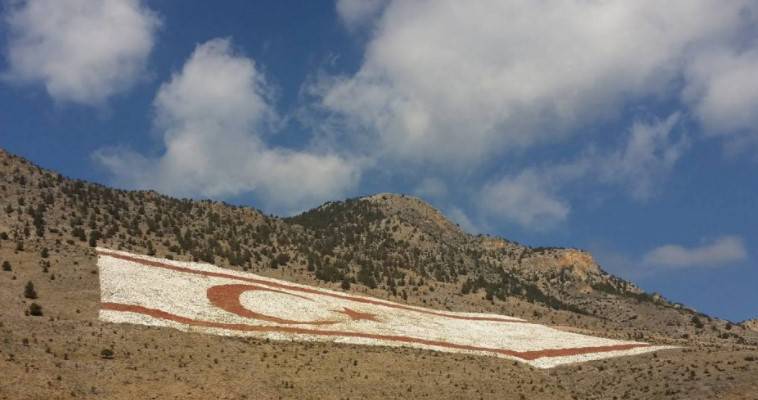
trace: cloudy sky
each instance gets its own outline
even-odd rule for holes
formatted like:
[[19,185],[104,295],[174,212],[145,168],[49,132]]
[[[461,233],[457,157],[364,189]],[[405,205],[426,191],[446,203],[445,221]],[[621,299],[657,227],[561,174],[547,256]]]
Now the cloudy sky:
[[605,269],[708,313],[735,320],[758,316],[758,29],[758,1],[671,0],[663,8],[657,1],[373,0],[227,2],[110,0],[3,0],[0,23],[0,146],[67,175],[125,188],[149,188],[176,196],[219,199],[254,206],[278,215],[293,214],[326,201],[385,191],[420,195],[471,233],[492,233],[528,244],[578,247],[591,250]]

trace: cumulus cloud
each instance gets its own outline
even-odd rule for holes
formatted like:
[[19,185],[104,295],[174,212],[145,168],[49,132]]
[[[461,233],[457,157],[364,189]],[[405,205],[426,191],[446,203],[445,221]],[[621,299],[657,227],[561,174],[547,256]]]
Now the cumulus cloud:
[[644,201],[657,194],[660,185],[666,180],[688,144],[686,136],[676,133],[676,127],[680,119],[680,113],[675,113],[662,120],[656,119],[634,121],[626,136],[625,141],[616,149],[599,149],[591,145],[579,156],[570,161],[529,167],[519,172],[486,183],[480,193],[482,213],[522,225],[527,228],[542,229],[555,226],[567,219],[571,210],[570,201],[564,194],[569,188],[586,182],[601,186],[620,188],[636,200]]
[[9,69],[6,73],[6,79],[22,83],[41,83],[54,100],[94,105],[100,104],[115,94],[127,90],[143,77],[147,59],[154,45],[156,31],[160,25],[160,18],[139,0],[107,0],[94,2],[86,0],[28,0],[11,2],[5,20],[9,30],[9,40],[7,54]]
[[691,104],[697,117],[704,125],[706,133],[713,136],[729,136],[738,141],[750,140],[758,143],[758,115],[755,111],[758,106],[758,46],[744,51],[722,48],[713,50],[696,59],[688,70],[688,85],[683,95],[684,99]]
[[590,250],[595,258],[605,270],[628,279],[638,279],[649,278],[668,271],[684,271],[695,268],[718,268],[736,265],[747,260],[749,255],[742,238],[735,235],[725,235],[692,247],[673,244],[659,246],[643,254],[633,255],[623,252],[607,243],[597,242],[590,244]]
[[485,185],[481,192],[479,204],[486,213],[510,221],[515,222],[523,226],[538,229],[551,226],[566,219],[571,207],[550,191],[550,182],[554,177],[547,175],[541,175],[533,170],[528,169],[514,176],[507,176],[497,181]]
[[117,183],[128,187],[153,188],[176,195],[196,195],[223,197],[255,192],[277,211],[293,211],[317,201],[338,197],[357,183],[360,173],[359,163],[332,153],[269,147],[260,136],[277,118],[272,102],[270,86],[252,59],[235,53],[229,40],[215,39],[198,46],[180,71],[160,87],[154,101],[157,128],[162,132],[165,151],[160,157],[150,158],[123,148],[102,149],[94,157],[112,172]]
[[[688,92],[686,104],[694,106],[709,130],[733,129],[755,126],[751,110],[758,92],[752,89],[757,81],[752,54],[741,49],[738,57],[720,61],[711,53],[713,48],[737,49],[756,45],[738,39],[758,21],[758,6],[754,1],[740,0],[725,3],[706,0],[667,1],[665,8],[654,0],[626,1],[553,1],[487,0],[473,3],[450,0],[407,1],[395,0],[385,6],[367,45],[362,66],[354,75],[334,77],[319,87],[322,107],[340,117],[351,139],[359,131],[378,152],[377,156],[399,161],[427,163],[452,169],[478,164],[505,151],[558,140],[583,131],[582,127],[616,117],[629,103],[651,99],[675,102]],[[344,20],[364,13],[348,10],[357,2],[347,1],[337,3]]]
[[664,120],[635,121],[631,127],[627,142],[623,148],[611,153],[607,156],[600,155],[588,161],[593,167],[586,172],[596,172],[603,180],[613,183],[622,184],[633,197],[642,200],[646,200],[655,194],[659,186],[670,173],[675,164],[679,160],[690,143],[685,135],[675,139],[674,128],[680,119],[680,113],[674,113]]
[[693,247],[687,247],[671,244],[658,247],[645,254],[642,264],[658,267],[679,268],[702,267],[717,267],[736,263],[747,259],[747,251],[741,238],[737,236],[723,236],[709,243]]

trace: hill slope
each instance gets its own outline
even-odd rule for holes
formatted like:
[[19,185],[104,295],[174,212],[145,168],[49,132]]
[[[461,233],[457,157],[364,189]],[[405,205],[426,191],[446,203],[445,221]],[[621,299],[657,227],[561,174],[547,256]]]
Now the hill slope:
[[[295,217],[282,219],[268,216],[255,209],[216,202],[175,199],[152,192],[119,190],[66,178],[0,150],[0,261],[8,261],[7,271],[0,271],[2,315],[2,366],[11,383],[0,387],[0,398],[36,397],[64,391],[74,395],[142,396],[148,390],[201,397],[208,393],[220,393],[212,379],[242,382],[246,372],[259,374],[251,380],[266,388],[261,396],[339,397],[401,395],[411,391],[436,397],[441,384],[453,398],[468,395],[500,397],[504,393],[540,394],[543,398],[596,395],[597,385],[611,385],[621,395],[656,393],[740,393],[755,372],[756,332],[672,304],[602,270],[589,253],[576,249],[534,248],[499,238],[468,235],[429,205],[413,197],[384,194],[325,204]],[[580,369],[564,367],[550,377],[527,368],[488,360],[413,351],[310,344],[276,344],[188,335],[141,327],[107,325],[97,321],[98,295],[94,245],[176,259],[206,261],[225,267],[311,284],[363,293],[396,301],[460,311],[498,312],[604,336],[683,345],[689,348],[659,356],[596,363],[598,371],[613,370],[608,379],[588,379]],[[32,301],[42,306],[42,318],[28,315]],[[415,375],[391,376],[396,364]],[[103,349],[114,350],[115,360],[100,357]],[[635,381],[644,375],[649,383],[645,392]],[[27,282],[32,282],[36,296],[25,296]],[[679,376],[677,365],[696,374]],[[319,383],[325,379],[335,379],[339,386]]]

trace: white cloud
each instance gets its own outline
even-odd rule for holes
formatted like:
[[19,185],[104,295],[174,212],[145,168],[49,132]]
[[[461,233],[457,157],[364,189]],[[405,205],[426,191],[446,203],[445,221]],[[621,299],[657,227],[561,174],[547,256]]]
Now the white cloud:
[[268,205],[278,211],[294,211],[318,201],[338,197],[357,183],[360,173],[359,163],[332,153],[271,148],[263,142],[260,134],[277,118],[272,106],[269,85],[252,59],[234,53],[229,40],[215,39],[198,46],[180,72],[174,74],[170,81],[162,85],[155,98],[156,126],[163,134],[165,154],[153,159],[124,149],[103,149],[94,156],[114,174],[117,182],[124,186],[156,189],[176,195],[197,195],[222,197],[254,192],[262,196]]
[[652,250],[645,255],[642,263],[650,266],[676,268],[701,267],[717,267],[736,263],[747,259],[747,251],[741,238],[737,236],[723,236],[709,243],[694,247],[687,247],[671,244],[658,247]]
[[704,125],[706,133],[715,136],[736,136],[743,139],[750,138],[758,143],[758,115],[755,111],[758,107],[758,46],[742,52],[726,48],[720,48],[705,54],[697,59],[688,70],[688,86],[684,93],[685,100],[692,104],[696,115]]
[[[746,56],[726,66],[707,62],[712,48],[737,48],[752,45],[740,42],[739,37],[758,22],[758,4],[748,0],[725,2],[705,0],[668,1],[665,8],[653,0],[625,1],[544,1],[488,0],[471,3],[452,0],[394,1],[385,7],[365,52],[364,63],[354,75],[337,77],[321,85],[321,106],[343,119],[347,140],[366,135],[377,157],[400,161],[427,163],[455,170],[463,166],[474,166],[507,150],[561,139],[584,130],[580,128],[617,116],[630,103],[652,99],[676,102],[683,94],[683,87],[704,86],[687,104],[695,104],[708,129],[720,129],[725,120],[736,126],[755,126],[752,113],[743,113],[754,105],[756,74],[749,74],[754,61]],[[742,82],[748,83],[734,94],[727,89]],[[359,3],[338,2],[338,8]],[[354,12],[345,11],[342,18],[349,18]],[[738,100],[749,100],[733,107]]]
[[372,20],[380,13],[382,9],[388,2],[388,0],[336,0],[336,9],[338,14],[341,19],[349,29],[354,29]]
[[440,198],[446,196],[448,192],[447,186],[444,181],[438,178],[431,177],[423,178],[416,188],[414,192],[418,195],[423,197],[432,198]]
[[571,207],[549,190],[552,177],[539,174],[533,170],[527,169],[514,176],[507,176],[497,181],[485,185],[479,196],[479,204],[485,213],[534,229],[539,229],[551,226],[566,219]]
[[674,128],[680,119],[680,113],[674,113],[664,120],[642,121],[635,121],[630,130],[628,140],[623,149],[612,153],[608,156],[598,156],[589,163],[594,164],[593,168],[587,170],[586,173],[596,173],[606,182],[621,184],[636,198],[642,200],[648,199],[658,191],[658,187],[668,175],[685,150],[688,146],[688,140],[683,136],[674,142]]
[[578,157],[567,162],[528,167],[520,172],[487,183],[481,191],[481,205],[484,213],[534,229],[544,229],[566,220],[571,210],[570,202],[564,194],[569,189],[587,182],[600,186],[620,187],[636,200],[644,201],[658,193],[659,187],[669,175],[689,143],[683,135],[675,140],[675,129],[680,119],[679,113],[675,113],[663,120],[635,121],[630,128],[625,141],[618,149],[606,150],[591,146]]
[[483,226],[472,221],[466,213],[461,209],[457,207],[450,207],[445,214],[451,220],[455,223],[458,224],[461,229],[468,233],[473,234],[482,233],[487,231],[489,227]]
[[93,2],[86,0],[29,0],[10,3],[5,20],[10,32],[7,56],[9,67],[5,78],[15,82],[41,83],[54,100],[96,105],[102,103],[111,96],[128,89],[143,77],[146,61],[154,45],[156,31],[160,24],[159,18],[139,0],[106,0]]

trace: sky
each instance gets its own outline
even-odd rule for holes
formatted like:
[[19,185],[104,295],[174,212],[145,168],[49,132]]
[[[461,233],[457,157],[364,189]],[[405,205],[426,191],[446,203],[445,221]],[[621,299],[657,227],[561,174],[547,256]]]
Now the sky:
[[0,0],[0,147],[68,176],[128,189],[153,189],[172,196],[215,199],[258,208],[274,215],[292,215],[325,202],[380,192],[403,193],[422,197],[469,232],[496,235],[534,246],[562,246],[589,249],[604,269],[697,310],[734,321],[758,317],[758,83],[758,1],[671,0],[663,8],[657,1],[378,0],[294,1]]

